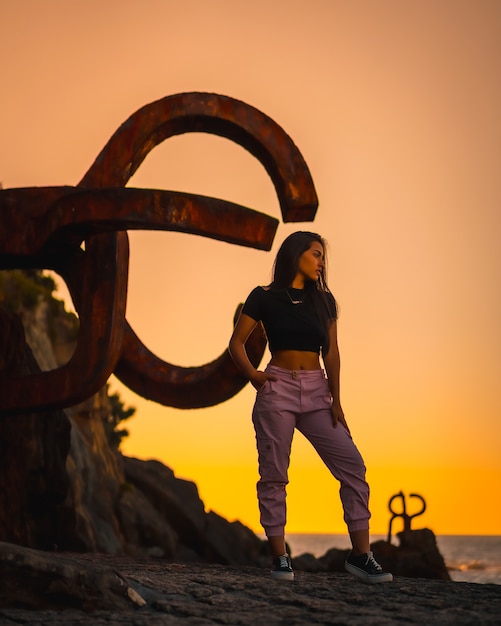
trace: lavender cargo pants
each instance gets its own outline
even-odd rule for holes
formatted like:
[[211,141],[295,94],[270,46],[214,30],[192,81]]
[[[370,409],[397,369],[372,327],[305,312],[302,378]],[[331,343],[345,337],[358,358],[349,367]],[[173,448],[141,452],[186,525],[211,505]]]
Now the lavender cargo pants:
[[292,440],[295,427],[310,441],[332,474],[340,483],[340,495],[344,512],[344,518],[349,531],[367,530],[370,513],[368,507],[369,487],[365,479],[365,464],[350,435],[341,424],[334,428],[330,409],[332,400],[324,370],[288,370],[268,365],[265,371],[276,376],[278,380],[269,380],[258,390],[252,416],[257,442],[260,481],[256,484],[262,525],[267,536],[279,536],[284,534],[286,519],[286,489]]

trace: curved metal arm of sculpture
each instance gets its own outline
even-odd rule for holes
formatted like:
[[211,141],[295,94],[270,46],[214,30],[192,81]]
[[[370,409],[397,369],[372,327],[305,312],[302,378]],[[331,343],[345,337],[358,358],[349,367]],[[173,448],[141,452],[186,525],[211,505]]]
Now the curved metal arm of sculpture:
[[[102,387],[113,371],[122,349],[128,265],[128,240],[124,232],[112,240],[122,247],[116,250],[114,264],[110,267],[111,250],[107,248],[108,238],[103,235],[90,237],[100,232],[114,232],[120,229],[159,229],[192,233],[248,246],[271,245],[278,220],[247,208],[217,199],[176,192],[128,189],[102,189],[97,192],[73,188],[51,188],[42,190],[53,203],[40,208],[40,189],[17,189],[0,192],[0,213],[7,228],[0,235],[0,263],[5,267],[17,260],[16,267],[24,263],[28,268],[36,260],[60,273],[68,286],[81,320],[80,332],[75,353],[66,365],[52,371],[30,376],[4,379],[0,385],[0,411],[8,413],[32,410],[41,405],[52,408],[73,405],[96,392],[90,379],[94,361],[100,364],[96,379]],[[95,310],[121,316],[110,321],[106,316],[91,316]],[[88,299],[87,294],[96,292],[96,279],[100,283],[99,299]],[[24,229],[22,241],[8,236],[9,232],[20,232]],[[84,253],[79,246],[85,235],[89,239]],[[225,216],[223,228],[219,225],[222,211]],[[113,294],[112,290],[117,280],[119,289]],[[106,300],[114,295],[114,306]],[[105,252],[107,264],[100,261]],[[99,264],[92,264],[93,257],[99,260]],[[258,227],[249,233],[250,226]],[[33,197],[39,204],[31,202]]]
[[[291,139],[279,125],[260,111],[243,102],[221,95],[202,93],[187,93],[167,97],[147,105],[136,112],[115,132],[80,183],[82,187],[124,186],[152,148],[169,137],[188,132],[203,132],[215,134],[232,140],[246,149],[262,163],[272,180],[278,196],[284,221],[306,221],[314,219],[318,201],[311,174],[301,154]],[[247,383],[233,363],[227,350],[214,362],[195,368],[184,368],[167,363],[154,355],[131,330],[126,331],[122,353],[116,369],[117,376],[134,391],[162,404],[192,408],[220,403],[233,396]],[[257,333],[247,342],[247,351],[255,353],[254,364],[258,365],[264,353],[265,339]],[[195,392],[195,380],[199,390]]]
[[421,495],[413,493],[409,494],[410,498],[415,498],[419,500],[420,500],[422,508],[418,511],[408,516],[410,520],[414,518],[415,517],[422,515],[426,510],[427,505],[425,500]]
[[[271,247],[278,223],[278,219],[237,204],[214,198],[181,192],[127,188],[107,188],[92,190],[70,187],[12,189],[0,191],[0,215],[3,227],[0,231],[0,266],[4,268],[25,266],[31,268],[36,261],[42,264],[52,257],[60,257],[60,249],[72,245],[78,248],[82,242],[97,233],[112,233],[129,230],[161,230],[182,232],[200,235],[238,245],[267,250]],[[11,235],[16,232],[23,232],[22,238]]]
[[[255,155],[270,174],[278,194],[284,221],[313,220],[317,205],[316,193],[306,163],[288,135],[271,119],[247,104],[224,96],[194,93],[168,97],[144,107],[130,117],[111,138],[75,191],[72,187],[1,191],[0,267],[35,267],[56,269],[68,283],[79,315],[81,327],[75,353],[66,365],[52,372],[0,382],[0,413],[71,405],[95,393],[113,371],[126,323],[124,318],[128,261],[128,239],[126,233],[108,232],[126,228],[154,228],[192,232],[262,249],[270,249],[278,222],[274,218],[222,201],[186,194],[148,190],[119,189],[139,166],[150,149],[168,137],[185,132],[208,132],[232,139]],[[186,408],[216,404],[234,395],[246,383],[226,352],[213,362],[198,368],[181,368],[161,361],[144,346],[131,329],[127,329],[117,370],[123,372],[129,386],[139,392],[144,388],[149,399]],[[256,330],[247,346],[253,362],[258,365],[264,351],[264,335]],[[85,252],[83,258],[78,246],[85,238]],[[170,391],[163,391],[168,382]]]
[[200,132],[218,135],[229,139],[243,147],[260,161],[270,176],[277,192],[284,222],[313,221],[319,203],[312,178],[304,158],[288,134],[272,119],[257,109],[240,100],[217,94],[191,92],[168,96],[140,108],[121,125],[105,146],[79,184],[83,187],[96,187],[125,186],[152,148],[171,136],[192,132]]
[[[144,397],[166,405],[181,409],[190,409],[206,407],[221,403],[221,396],[226,400],[237,394],[249,382],[239,372],[235,373],[235,366],[227,350],[211,363],[198,367],[181,367],[166,363],[153,354],[138,340],[130,326],[126,323],[123,344],[129,358],[120,359],[115,370],[115,375],[125,384]],[[263,327],[259,324],[247,339],[246,348],[250,360],[256,368],[261,361],[266,344],[266,338]],[[237,315],[243,305],[238,305]]]
[[[96,235],[88,241],[85,254],[82,250],[68,248],[64,266],[53,268],[60,272],[70,287],[74,284],[73,276],[79,274],[79,294],[86,293],[84,298],[76,298],[80,315],[80,326],[77,347],[70,361],[57,369],[28,376],[3,376],[0,380],[0,416],[41,409],[61,408],[74,405],[86,399],[102,388],[113,371],[121,350],[125,319],[125,309],[128,274],[128,260],[129,248],[126,233],[117,233],[110,243],[108,235]],[[107,259],[97,265],[93,258]],[[94,316],[94,311],[100,311],[100,316]]]

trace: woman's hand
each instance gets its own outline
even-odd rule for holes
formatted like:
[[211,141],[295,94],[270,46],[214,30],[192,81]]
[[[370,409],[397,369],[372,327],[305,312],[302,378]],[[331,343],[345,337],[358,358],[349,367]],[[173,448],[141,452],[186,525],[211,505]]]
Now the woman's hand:
[[333,424],[336,429],[339,422],[346,430],[350,434],[351,434],[345,418],[343,410],[340,404],[333,403],[331,407],[331,411],[333,420]]
[[264,384],[269,380],[277,380],[276,376],[259,370],[256,370],[250,379],[251,383],[258,392]]

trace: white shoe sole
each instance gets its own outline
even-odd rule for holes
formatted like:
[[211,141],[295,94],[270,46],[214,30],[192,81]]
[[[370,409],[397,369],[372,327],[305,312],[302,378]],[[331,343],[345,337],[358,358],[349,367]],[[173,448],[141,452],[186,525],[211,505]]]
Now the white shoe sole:
[[272,578],[276,580],[282,580],[293,581],[294,579],[294,572],[288,572],[276,571],[272,570],[271,575]]
[[359,568],[348,563],[345,563],[345,570],[357,577],[364,582],[370,584],[374,584],[393,581],[393,576],[391,573],[385,572],[379,575],[370,575],[365,572]]

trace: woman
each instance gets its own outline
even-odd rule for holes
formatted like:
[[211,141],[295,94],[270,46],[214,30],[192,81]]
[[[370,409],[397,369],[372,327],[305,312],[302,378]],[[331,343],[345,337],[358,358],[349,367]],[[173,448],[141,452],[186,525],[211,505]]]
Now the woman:
[[[261,519],[273,556],[272,577],[293,581],[294,574],[285,541],[286,505],[286,488],[292,439],[295,427],[310,441],[330,471],[341,483],[340,494],[352,547],[345,564],[346,569],[366,582],[384,582],[392,580],[392,574],[383,571],[372,555],[369,542],[369,488],[365,478],[364,462],[353,441],[341,406],[339,384],[340,362],[337,338],[337,305],[326,284],[325,243],[318,234],[299,231],[286,238],[279,250],[274,264],[273,281],[268,287],[256,287],[247,298],[230,341],[229,350],[237,366],[257,390],[253,414],[258,453],[260,480],[256,483]],[[272,359],[264,371],[256,370],[248,359],[244,344],[259,321],[265,327]],[[320,364],[321,353],[324,369]]]

